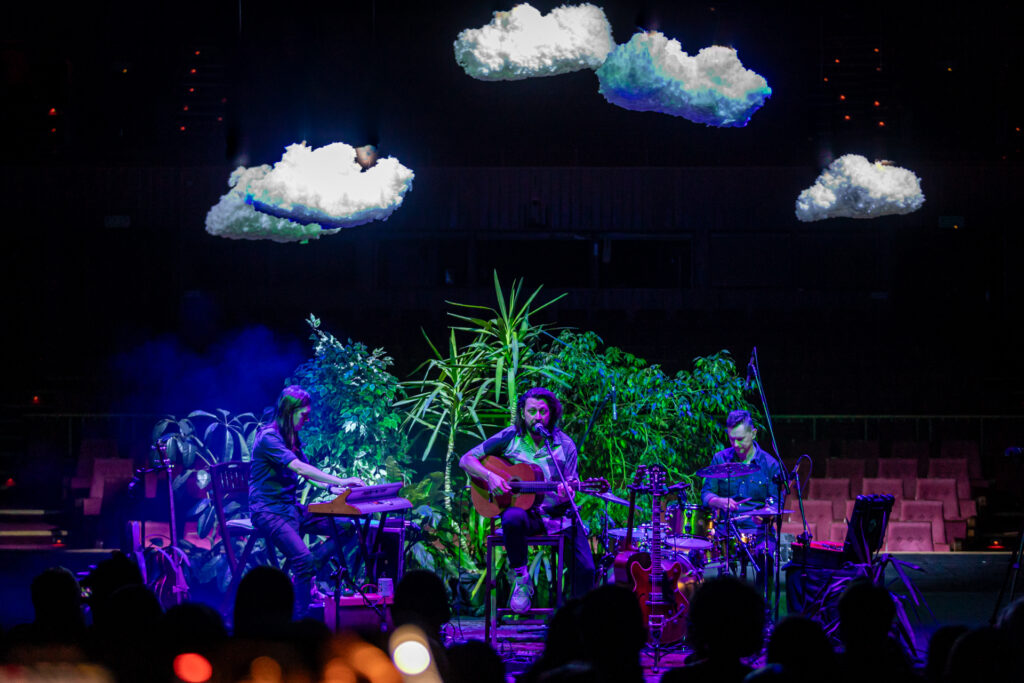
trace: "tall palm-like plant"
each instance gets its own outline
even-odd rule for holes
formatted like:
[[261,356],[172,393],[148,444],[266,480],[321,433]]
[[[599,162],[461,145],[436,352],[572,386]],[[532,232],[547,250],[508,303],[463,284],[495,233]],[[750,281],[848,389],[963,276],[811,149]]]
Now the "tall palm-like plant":
[[485,422],[480,419],[481,408],[491,408],[487,398],[490,386],[489,367],[484,353],[476,348],[461,349],[456,341],[455,330],[451,330],[447,350],[444,354],[427,338],[433,357],[420,366],[423,371],[422,378],[402,383],[408,398],[395,402],[395,408],[404,408],[407,412],[406,423],[411,430],[419,427],[427,429],[429,434],[421,459],[426,460],[438,439],[444,439],[443,476],[444,505],[449,519],[453,520],[451,473],[455,453],[457,437],[462,434],[475,436],[481,439],[485,437]]
[[452,317],[472,325],[471,327],[458,327],[452,328],[473,334],[475,338],[469,346],[493,370],[493,403],[501,406],[503,391],[510,421],[515,422],[519,388],[532,377],[541,376],[554,381],[561,374],[557,369],[544,363],[538,356],[542,343],[542,336],[548,331],[549,325],[530,323],[530,316],[557,302],[567,294],[562,294],[534,308],[533,303],[543,287],[539,287],[524,300],[522,291],[523,280],[514,280],[507,301],[500,283],[498,273],[494,271],[494,283],[497,302],[497,308],[448,301],[453,306],[486,311],[491,314],[489,318],[478,317],[449,313]]

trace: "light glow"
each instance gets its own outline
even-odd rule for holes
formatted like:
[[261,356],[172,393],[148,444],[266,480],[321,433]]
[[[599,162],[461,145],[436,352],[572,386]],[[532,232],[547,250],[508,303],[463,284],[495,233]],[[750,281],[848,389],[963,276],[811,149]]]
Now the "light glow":
[[809,222],[835,217],[872,218],[886,215],[907,214],[917,210],[923,205],[925,198],[921,190],[919,178],[911,171],[882,161],[870,162],[864,156],[849,154],[836,159],[818,178],[813,186],[802,191],[796,201],[796,215],[799,220]]
[[411,640],[399,644],[395,649],[393,655],[395,666],[403,673],[409,675],[416,675],[425,671],[430,664],[431,657],[429,651],[425,645],[416,641]]
[[213,671],[211,663],[202,655],[195,653],[184,653],[175,657],[173,661],[173,669],[176,676],[182,681],[186,683],[204,683],[212,677]]
[[633,111],[655,111],[718,127],[743,127],[771,94],[771,89],[763,77],[743,67],[734,49],[718,46],[703,48],[693,57],[682,51],[679,41],[668,38],[658,31],[635,33],[628,43],[616,47],[597,71],[601,93],[609,102]]
[[610,25],[602,9],[590,4],[557,7],[544,16],[530,4],[518,4],[510,10],[495,12],[490,23],[480,28],[462,30],[454,42],[455,59],[470,77],[485,81],[514,80],[562,74],[599,67],[614,46]]

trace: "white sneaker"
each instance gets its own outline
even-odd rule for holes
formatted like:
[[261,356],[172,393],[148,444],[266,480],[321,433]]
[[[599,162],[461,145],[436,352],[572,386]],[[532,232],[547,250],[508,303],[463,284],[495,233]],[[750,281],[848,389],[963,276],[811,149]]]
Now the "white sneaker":
[[513,579],[512,591],[509,602],[510,609],[517,614],[524,614],[530,610],[534,593],[534,588],[528,574],[522,575],[516,572]]

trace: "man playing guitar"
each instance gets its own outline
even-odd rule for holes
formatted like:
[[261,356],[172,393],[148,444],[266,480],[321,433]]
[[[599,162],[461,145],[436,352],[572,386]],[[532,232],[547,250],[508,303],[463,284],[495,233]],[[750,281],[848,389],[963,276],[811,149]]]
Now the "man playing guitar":
[[[544,480],[552,482],[573,481],[577,479],[577,449],[575,443],[558,426],[562,411],[561,402],[547,388],[533,387],[518,399],[516,421],[463,455],[459,464],[471,477],[485,483],[492,497],[509,495],[514,490],[502,475],[487,468],[481,460],[489,456],[500,456],[512,462],[527,463],[540,469]],[[528,573],[526,537],[532,534],[570,533],[573,550],[571,563],[572,595],[579,598],[592,588],[594,580],[594,562],[585,529],[580,529],[570,509],[570,500],[575,494],[574,490],[559,483],[554,493],[545,495],[540,503],[527,510],[512,505],[500,512],[507,553],[512,573],[513,588],[509,606],[516,613],[529,611],[534,590]],[[545,435],[549,435],[553,453],[545,442]]]

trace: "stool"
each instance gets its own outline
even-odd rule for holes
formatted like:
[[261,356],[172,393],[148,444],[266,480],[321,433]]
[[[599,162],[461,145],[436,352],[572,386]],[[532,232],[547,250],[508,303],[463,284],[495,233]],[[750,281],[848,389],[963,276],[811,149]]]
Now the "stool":
[[[494,548],[505,545],[505,536],[499,533],[491,533],[486,538],[486,568],[485,585],[487,592],[485,607],[486,615],[484,641],[497,648],[497,632],[502,617],[515,613],[509,608],[496,606],[496,589],[497,583],[494,573]],[[533,607],[525,614],[538,615],[553,615],[562,604],[562,581],[564,564],[565,538],[564,533],[554,535],[533,535],[526,538],[527,548],[548,546],[556,548],[554,599],[554,607],[540,608]]]

